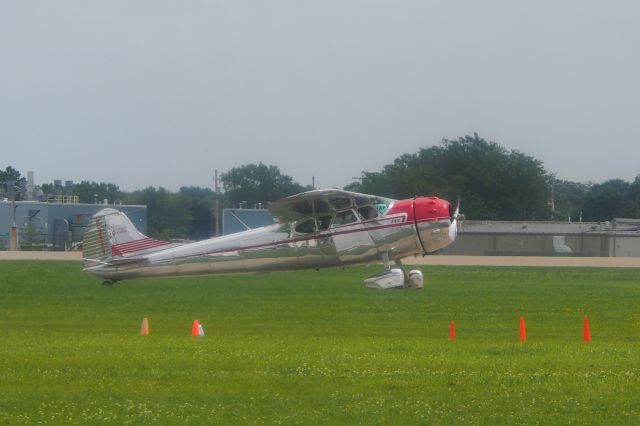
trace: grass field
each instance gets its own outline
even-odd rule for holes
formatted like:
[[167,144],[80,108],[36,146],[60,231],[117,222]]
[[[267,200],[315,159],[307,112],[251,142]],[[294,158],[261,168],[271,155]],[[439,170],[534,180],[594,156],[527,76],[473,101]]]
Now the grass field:
[[[377,291],[363,288],[361,279],[377,271],[371,268],[244,275],[125,281],[104,289],[99,281],[82,273],[79,262],[0,261],[0,424],[68,423],[259,424],[451,424],[455,423],[514,424],[637,424],[640,420],[640,269],[426,267],[424,291]],[[582,343],[583,315],[589,315],[593,343]],[[194,339],[189,335],[194,318],[203,322],[206,336]],[[518,317],[526,317],[528,342],[518,343]],[[149,317],[151,335],[138,336],[143,317]],[[449,321],[456,322],[457,340],[448,341]]]

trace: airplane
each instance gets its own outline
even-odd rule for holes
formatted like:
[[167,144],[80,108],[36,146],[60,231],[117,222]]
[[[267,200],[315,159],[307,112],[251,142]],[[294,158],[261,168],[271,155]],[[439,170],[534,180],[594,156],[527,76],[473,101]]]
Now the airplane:
[[[379,289],[400,288],[423,288],[424,279],[420,270],[405,271],[400,259],[413,255],[424,255],[438,251],[455,241],[460,213],[448,201],[434,196],[395,200],[383,197],[335,189],[319,189],[301,193],[271,203],[269,208],[276,222],[271,225],[195,242],[178,244],[151,238],[139,232],[125,214],[113,208],[102,209],[91,218],[85,229],[83,244],[84,271],[103,279],[103,284],[110,286],[121,280],[141,277],[195,275],[325,268],[383,261],[383,271],[364,280],[366,286]],[[390,261],[395,261],[396,268],[391,268]]]

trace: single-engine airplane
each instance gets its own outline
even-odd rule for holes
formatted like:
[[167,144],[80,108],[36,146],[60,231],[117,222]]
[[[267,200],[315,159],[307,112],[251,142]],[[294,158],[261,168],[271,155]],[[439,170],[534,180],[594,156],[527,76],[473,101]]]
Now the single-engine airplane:
[[[176,244],[147,237],[138,231],[124,213],[112,208],[105,208],[94,215],[85,229],[83,245],[84,270],[103,279],[106,286],[120,280],[140,277],[214,274],[220,273],[257,272],[332,267],[383,260],[384,267],[380,273],[366,279],[364,284],[373,288],[423,288],[423,276],[420,270],[405,272],[400,259],[412,255],[432,253],[451,244],[456,239],[459,213],[448,201],[433,196],[398,200],[334,189],[322,189],[305,192],[271,203],[269,209],[276,220],[274,224],[237,233],[186,244]],[[394,261],[398,268],[391,268],[390,261]]]

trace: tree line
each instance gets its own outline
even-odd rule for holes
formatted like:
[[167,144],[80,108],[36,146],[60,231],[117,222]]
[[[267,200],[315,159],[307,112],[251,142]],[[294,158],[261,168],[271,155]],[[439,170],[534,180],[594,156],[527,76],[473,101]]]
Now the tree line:
[[516,150],[509,150],[495,142],[485,140],[475,134],[453,140],[443,139],[440,145],[420,149],[417,153],[402,155],[378,172],[362,172],[361,180],[345,187],[354,191],[384,195],[394,198],[403,198],[426,194],[434,194],[453,201],[460,199],[461,209],[467,218],[479,220],[516,220],[607,221],[617,217],[640,218],[640,174],[632,183],[617,178],[600,183],[584,183],[561,180],[545,169],[541,161]]
[[[542,161],[516,150],[510,150],[495,142],[486,140],[475,134],[452,140],[443,139],[439,145],[423,148],[417,152],[402,155],[379,171],[363,171],[358,181],[347,185],[344,189],[399,199],[422,195],[436,195],[452,201],[460,200],[461,210],[468,219],[487,220],[539,220],[606,221],[616,217],[640,218],[640,175],[632,182],[614,179],[599,183],[584,183],[561,180],[545,169]],[[147,205],[148,233],[154,237],[164,239],[180,238],[203,239],[215,234],[214,210],[216,197],[221,207],[229,207],[266,205],[272,201],[311,189],[296,182],[276,166],[259,163],[235,167],[220,176],[223,192],[217,195],[212,189],[192,186],[180,188],[176,193],[156,186],[126,193],[113,183],[83,181],[75,185],[74,192],[84,204],[106,199],[116,203]],[[0,170],[0,186],[11,180],[15,182],[23,179],[18,171],[8,165],[5,171]],[[45,193],[54,191],[53,184],[46,184],[41,187]]]

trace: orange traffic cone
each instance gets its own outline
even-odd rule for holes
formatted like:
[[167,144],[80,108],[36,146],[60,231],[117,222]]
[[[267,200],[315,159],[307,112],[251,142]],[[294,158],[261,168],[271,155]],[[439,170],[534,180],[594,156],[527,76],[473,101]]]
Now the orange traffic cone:
[[451,340],[455,340],[456,336],[455,331],[455,325],[453,321],[451,321],[450,324],[449,334],[448,339]]
[[150,332],[148,318],[146,317],[144,317],[142,322],[140,330],[140,334],[141,336],[145,336],[149,335]]
[[526,327],[524,317],[520,317],[519,334],[519,339],[521,342],[525,342],[527,340],[526,331]]
[[198,337],[199,335],[199,322],[196,318],[196,320],[194,320],[192,327],[191,335],[195,337]]
[[583,341],[586,342],[591,342],[591,336],[589,324],[588,316],[585,315],[583,325]]

